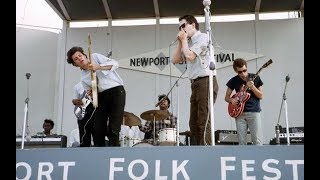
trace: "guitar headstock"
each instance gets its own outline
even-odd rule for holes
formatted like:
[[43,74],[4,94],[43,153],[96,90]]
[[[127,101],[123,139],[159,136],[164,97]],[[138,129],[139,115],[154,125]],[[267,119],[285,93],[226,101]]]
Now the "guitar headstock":
[[259,69],[255,75],[257,76],[263,68],[265,68],[271,64],[272,63],[272,59],[269,60]]
[[89,59],[89,63],[92,64],[91,50],[91,37],[89,33],[88,34],[88,53]]
[[91,37],[89,33],[88,35],[88,41],[89,47],[91,44]]

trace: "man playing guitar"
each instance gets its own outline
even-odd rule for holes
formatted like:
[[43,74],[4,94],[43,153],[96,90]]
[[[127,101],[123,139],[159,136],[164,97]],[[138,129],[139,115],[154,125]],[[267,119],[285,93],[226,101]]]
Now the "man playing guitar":
[[80,147],[90,147],[91,145],[91,139],[93,136],[93,141],[95,144],[94,127],[94,119],[93,115],[95,110],[91,101],[88,95],[85,91],[83,87],[81,81],[74,86],[74,99],[72,99],[72,103],[75,105],[74,112],[77,119],[79,131],[80,143]]
[[[227,88],[225,96],[225,101],[229,103],[231,107],[239,107],[244,106],[243,111],[239,114],[235,116],[238,137],[239,141],[239,145],[247,145],[247,132],[248,128],[249,128],[253,145],[262,145],[261,119],[260,114],[261,109],[260,105],[260,101],[263,97],[262,87],[263,83],[258,75],[247,72],[247,63],[244,59],[238,58],[233,61],[233,68],[237,75],[230,79],[227,83]],[[237,94],[232,96],[231,95],[233,90],[235,90]]]
[[[126,96],[126,92],[124,88],[124,83],[117,71],[119,64],[116,60],[109,58],[102,54],[98,53],[92,53],[90,57],[85,54],[82,47],[75,46],[67,51],[67,62],[72,65],[81,69],[81,82],[86,92],[93,95],[93,104],[94,102],[94,94],[97,93],[96,102],[98,103],[95,109],[94,121],[95,139],[96,137],[95,147],[103,147],[107,146],[105,136],[108,138],[108,146],[120,146],[119,137],[119,133],[121,129],[121,124],[123,120]],[[96,83],[92,83],[92,71],[95,71],[96,77]],[[93,89],[93,84],[97,87],[97,91]]]

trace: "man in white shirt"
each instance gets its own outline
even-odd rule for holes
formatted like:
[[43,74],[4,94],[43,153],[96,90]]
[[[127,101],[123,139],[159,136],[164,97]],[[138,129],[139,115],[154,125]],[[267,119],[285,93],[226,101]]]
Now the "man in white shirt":
[[[96,93],[97,93],[98,106],[96,107],[94,125],[95,135],[96,139],[95,146],[106,146],[105,140],[105,136],[107,136],[109,140],[109,146],[120,146],[119,139],[119,133],[121,129],[121,125],[124,113],[126,94],[123,81],[119,75],[116,70],[119,66],[118,62],[101,54],[95,53],[92,54],[91,57],[87,57],[82,48],[74,46],[67,53],[67,62],[81,69],[81,82],[86,92],[91,96],[95,97]],[[91,76],[91,72],[95,72],[97,81],[92,81]],[[96,84],[98,92],[92,91],[92,84]]]
[[79,144],[80,142],[80,147],[89,147],[91,146],[92,136],[93,138],[93,142],[96,142],[94,134],[94,112],[95,110],[92,103],[91,102],[83,87],[81,81],[74,86],[74,98],[73,96],[72,102],[75,106],[74,112],[76,117],[77,117],[77,121],[79,130],[79,134],[78,136],[80,137]]

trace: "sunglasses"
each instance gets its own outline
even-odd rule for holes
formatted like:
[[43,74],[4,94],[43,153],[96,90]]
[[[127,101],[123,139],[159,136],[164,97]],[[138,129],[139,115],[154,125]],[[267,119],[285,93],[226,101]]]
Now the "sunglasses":
[[186,23],[183,24],[179,26],[179,31],[183,28],[185,28],[186,24]]
[[241,71],[237,71],[239,75],[240,74],[243,72],[245,72],[243,73],[247,72],[247,69],[245,69]]

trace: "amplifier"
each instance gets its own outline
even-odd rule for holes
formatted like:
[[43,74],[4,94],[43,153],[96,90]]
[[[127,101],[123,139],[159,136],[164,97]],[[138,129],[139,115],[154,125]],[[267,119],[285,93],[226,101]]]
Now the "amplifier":
[[[219,144],[238,144],[238,138],[237,131],[235,130],[216,130],[215,133],[215,142]],[[249,130],[247,133],[247,142],[248,144],[252,144],[251,135]]]
[[[289,127],[289,133],[304,133],[304,127]],[[286,127],[282,127],[280,124],[280,133],[286,133]]]
[[[289,138],[294,137],[304,137],[304,133],[289,133]],[[287,137],[287,133],[279,133],[279,137],[282,138],[286,138]],[[276,138],[276,133],[275,136]]]
[[[63,135],[59,135],[55,137],[43,137],[31,138],[30,141],[26,141],[26,139],[24,139],[24,147],[25,149],[38,148],[63,148],[67,147],[67,137]],[[16,137],[16,149],[20,149],[21,148],[22,138],[20,137]]]
[[[291,130],[289,129],[289,136],[290,144],[304,144],[304,132],[302,131],[292,131],[297,133],[292,133],[290,132]],[[287,144],[287,133],[279,133],[279,136],[280,144]],[[275,133],[275,137],[270,140],[269,144],[272,145],[276,145],[276,135]]]

